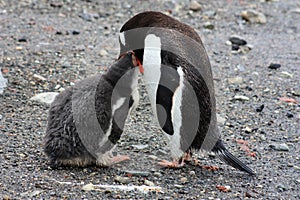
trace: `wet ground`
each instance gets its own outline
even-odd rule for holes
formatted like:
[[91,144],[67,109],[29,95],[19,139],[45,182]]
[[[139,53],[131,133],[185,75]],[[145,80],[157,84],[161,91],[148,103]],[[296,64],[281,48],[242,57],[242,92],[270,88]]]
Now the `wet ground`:
[[[297,0],[277,1],[231,1],[201,1],[201,8],[196,7],[190,10],[190,1],[128,1],[124,3],[117,1],[53,1],[14,1],[0,1],[0,65],[3,76],[8,80],[8,85],[0,96],[0,184],[1,198],[10,199],[145,199],[300,199],[300,152],[299,140],[300,104],[299,74],[300,62],[300,4]],[[84,168],[51,169],[42,150],[42,143],[47,121],[47,112],[50,106],[29,99],[36,94],[44,92],[57,92],[96,72],[102,72],[116,59],[118,52],[118,31],[124,22],[137,13],[149,9],[165,12],[190,25],[196,29],[202,38],[212,64],[216,91],[218,119],[226,147],[257,172],[257,177],[251,177],[228,166],[212,156],[196,155],[203,165],[215,165],[221,169],[214,171],[210,171],[199,166],[189,165],[179,170],[158,168],[157,163],[159,159],[169,159],[169,151],[163,136],[153,121],[149,103],[142,86],[140,105],[128,121],[125,132],[117,147],[116,152],[129,155],[132,161],[103,169],[94,167]],[[144,185],[161,187],[151,192],[127,191],[111,188],[89,187],[82,190],[83,186],[90,183],[97,185]],[[247,10],[254,10],[263,14],[267,19],[258,23],[244,20],[239,13]],[[228,41],[232,35],[237,35],[247,41],[248,46],[234,47]],[[271,63],[280,65],[279,69],[269,69]],[[227,193],[219,186],[231,187]]]

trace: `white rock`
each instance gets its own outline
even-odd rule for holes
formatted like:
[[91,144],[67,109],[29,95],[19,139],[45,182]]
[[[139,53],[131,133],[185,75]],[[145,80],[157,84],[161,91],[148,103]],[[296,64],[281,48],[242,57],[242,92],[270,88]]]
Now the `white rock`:
[[247,96],[239,95],[235,95],[234,98],[235,100],[248,101],[250,100]]
[[197,11],[201,10],[201,6],[197,1],[193,0],[193,2],[192,0],[189,6],[189,9],[193,11]]
[[108,52],[106,50],[102,49],[103,50],[100,50],[99,54],[102,58],[103,57],[108,55]]
[[243,78],[241,77],[232,77],[234,78],[229,78],[228,81],[229,84],[239,84],[243,83]]
[[282,71],[281,74],[283,77],[288,78],[292,78],[293,76],[294,75],[286,71]]
[[266,16],[262,13],[258,12],[254,10],[245,10],[247,11],[242,11],[240,15],[241,15],[241,17],[247,21],[249,21],[251,23],[256,23],[265,24],[267,21]]
[[146,179],[144,182],[144,184],[148,186],[152,186],[152,187],[156,185],[153,183],[153,182]]
[[94,185],[91,183],[87,184],[82,187],[82,190],[86,191],[90,191],[95,189]]
[[7,87],[7,79],[6,79],[2,76],[1,67],[0,69],[0,94],[2,94],[4,90],[5,87]]
[[37,101],[41,103],[45,103],[49,105],[53,102],[55,98],[59,93],[55,92],[43,92],[45,93],[40,93],[30,98],[30,100],[35,101]]
[[48,80],[44,77],[40,75],[36,74],[34,74],[33,77],[34,78],[40,81],[45,81]]

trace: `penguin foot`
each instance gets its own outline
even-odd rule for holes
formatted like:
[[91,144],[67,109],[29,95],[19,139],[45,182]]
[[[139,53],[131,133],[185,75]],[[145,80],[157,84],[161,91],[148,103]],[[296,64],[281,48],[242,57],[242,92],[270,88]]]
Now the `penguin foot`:
[[171,162],[172,161],[163,160],[160,162],[158,164],[163,167],[168,168],[182,168],[185,164],[183,160],[181,159],[177,160],[175,159]]
[[131,159],[130,158],[130,157],[125,155],[118,155],[111,158],[111,165],[121,163],[119,162],[123,162]]

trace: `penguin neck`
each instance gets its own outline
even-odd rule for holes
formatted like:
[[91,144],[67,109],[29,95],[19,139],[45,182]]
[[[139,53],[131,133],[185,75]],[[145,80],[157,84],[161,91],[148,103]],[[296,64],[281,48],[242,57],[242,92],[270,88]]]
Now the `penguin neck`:
[[119,60],[118,63],[115,64],[111,66],[108,70],[103,76],[112,86],[115,86],[120,79],[127,73],[131,73],[130,70],[135,70],[127,67],[133,64],[131,63],[123,63],[119,64]]

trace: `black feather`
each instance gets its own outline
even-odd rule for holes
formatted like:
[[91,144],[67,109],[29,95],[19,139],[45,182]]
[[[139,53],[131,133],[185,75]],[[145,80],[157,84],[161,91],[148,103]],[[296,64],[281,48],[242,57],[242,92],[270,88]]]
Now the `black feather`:
[[252,175],[255,175],[255,172],[245,164],[228,151],[223,144],[221,140],[218,140],[218,141],[212,150],[222,161],[235,168],[248,173]]

